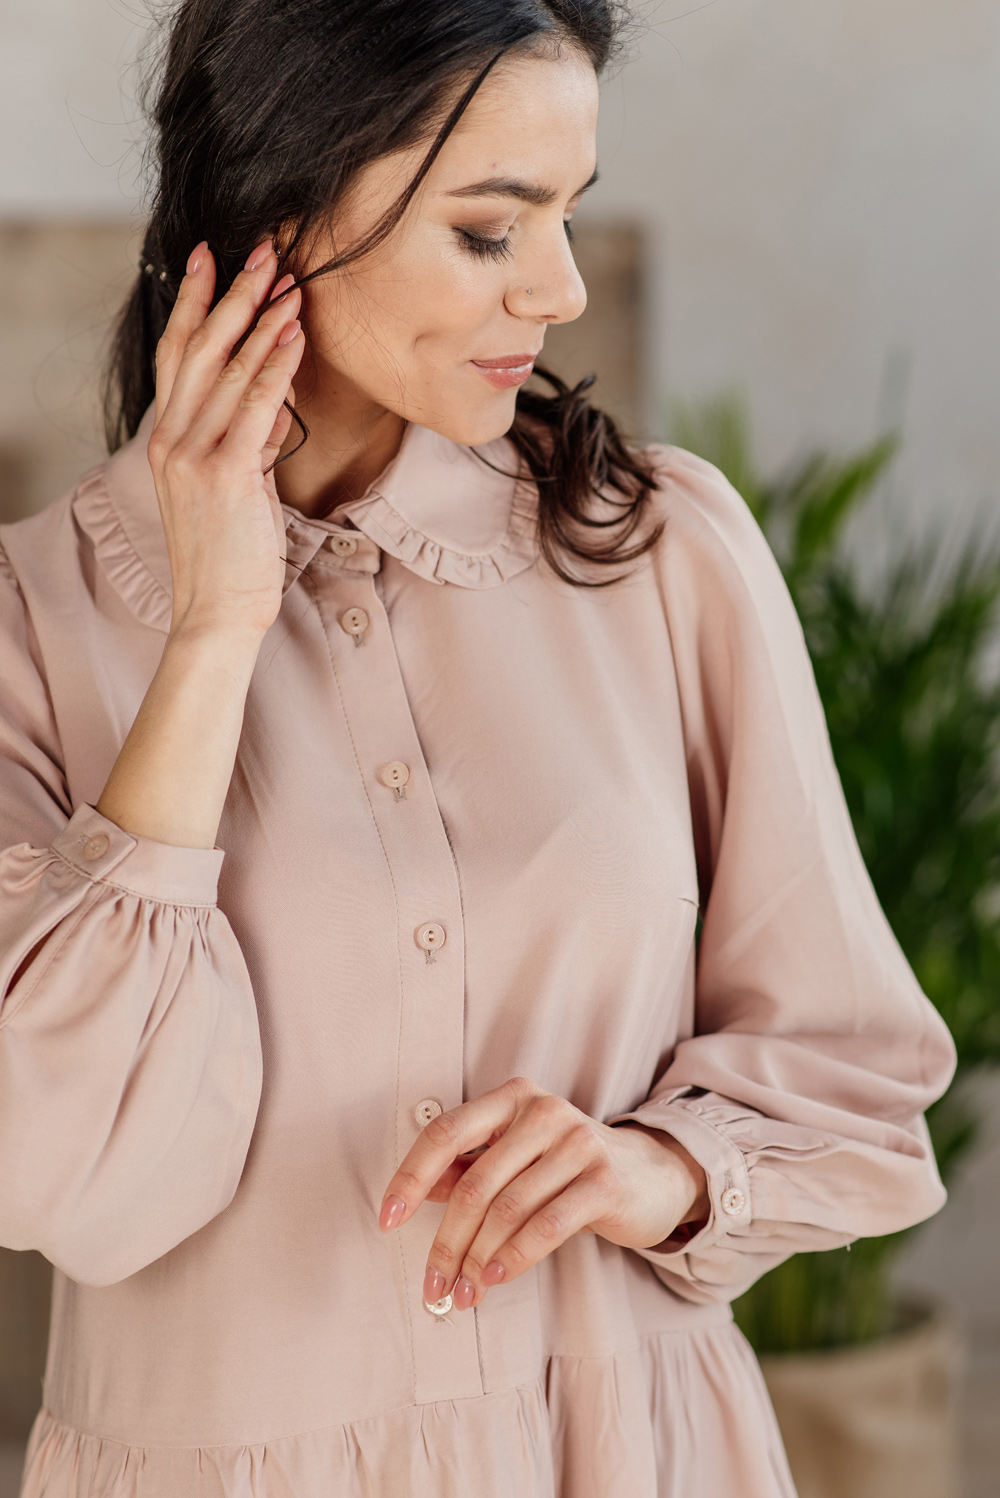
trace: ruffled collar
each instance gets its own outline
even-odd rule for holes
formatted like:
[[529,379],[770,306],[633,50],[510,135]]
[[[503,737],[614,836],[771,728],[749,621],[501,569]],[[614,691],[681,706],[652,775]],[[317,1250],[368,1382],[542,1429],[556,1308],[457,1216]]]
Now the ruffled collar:
[[[408,423],[399,451],[361,498],[338,506],[329,516],[314,520],[283,504],[289,562],[286,591],[330,535],[361,531],[380,549],[429,582],[475,588],[497,587],[536,561],[537,493],[531,482],[515,477],[519,461],[514,445],[506,436],[472,450],[424,427]],[[171,574],[146,447],[154,419],[151,406],[132,440],[82,479],[72,502],[76,521],[92,542],[103,570],[132,613],[155,628],[168,630],[171,613]]]
[[339,506],[329,517],[332,522],[350,522],[415,573],[431,581],[476,588],[497,586],[528,567],[536,559],[535,532],[537,497],[534,485],[514,477],[518,466],[516,448],[506,437],[473,449],[456,443],[429,429],[409,423],[398,453],[360,499]]

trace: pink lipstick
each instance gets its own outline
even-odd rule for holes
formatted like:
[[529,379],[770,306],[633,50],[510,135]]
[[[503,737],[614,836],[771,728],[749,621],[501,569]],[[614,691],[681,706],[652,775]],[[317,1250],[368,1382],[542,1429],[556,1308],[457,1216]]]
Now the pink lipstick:
[[532,373],[533,363],[538,353],[520,353],[491,359],[470,361],[496,389],[505,389],[522,384]]

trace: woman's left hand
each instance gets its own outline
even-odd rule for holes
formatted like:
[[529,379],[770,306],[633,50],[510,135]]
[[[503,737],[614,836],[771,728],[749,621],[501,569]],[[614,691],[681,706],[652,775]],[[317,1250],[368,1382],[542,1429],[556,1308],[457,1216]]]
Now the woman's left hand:
[[410,1219],[426,1199],[449,1203],[428,1256],[423,1296],[431,1305],[451,1291],[458,1311],[480,1303],[488,1288],[519,1276],[579,1231],[590,1231],[626,1248],[649,1248],[664,1240],[682,1223],[708,1217],[705,1173],[672,1137],[630,1123],[611,1127],[591,1119],[567,1101],[519,1077],[475,1099],[443,1113],[428,1124],[389,1183],[378,1220],[384,1233]]

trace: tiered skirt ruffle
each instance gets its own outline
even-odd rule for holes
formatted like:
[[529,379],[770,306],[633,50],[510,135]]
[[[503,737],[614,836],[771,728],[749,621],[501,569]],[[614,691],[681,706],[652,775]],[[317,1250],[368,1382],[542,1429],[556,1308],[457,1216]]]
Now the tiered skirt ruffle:
[[476,1398],[405,1407],[349,1425],[285,1436],[257,1444],[194,1447],[136,1446],[68,1426],[44,1409],[34,1424],[20,1498],[796,1498],[760,1369],[739,1331],[732,1324],[681,1333],[662,1333],[644,1338],[636,1349],[606,1358],[551,1358],[544,1376],[533,1384]]

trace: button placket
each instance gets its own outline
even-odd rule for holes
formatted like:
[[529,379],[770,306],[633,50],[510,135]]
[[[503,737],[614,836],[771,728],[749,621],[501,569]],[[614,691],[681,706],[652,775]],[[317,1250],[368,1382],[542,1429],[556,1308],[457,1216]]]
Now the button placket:
[[[455,861],[428,775],[418,732],[409,703],[377,574],[348,574],[328,570],[316,596],[330,641],[338,691],[367,793],[367,807],[375,825],[394,891],[399,965],[396,1118],[396,1151],[382,1166],[387,1181],[427,1123],[416,1112],[429,1104],[444,1110],[462,1102],[465,992],[462,906]],[[398,1237],[395,1251],[403,1257],[399,1291],[405,1298],[414,1363],[414,1392],[418,1404],[473,1396],[483,1393],[476,1317],[452,1317],[424,1304],[421,1289],[437,1218],[419,1212]],[[354,608],[363,613],[365,652],[344,651],[336,641],[362,624],[344,617]],[[453,1326],[450,1336],[442,1338],[436,1329],[442,1323]],[[406,789],[406,815],[398,806]]]

